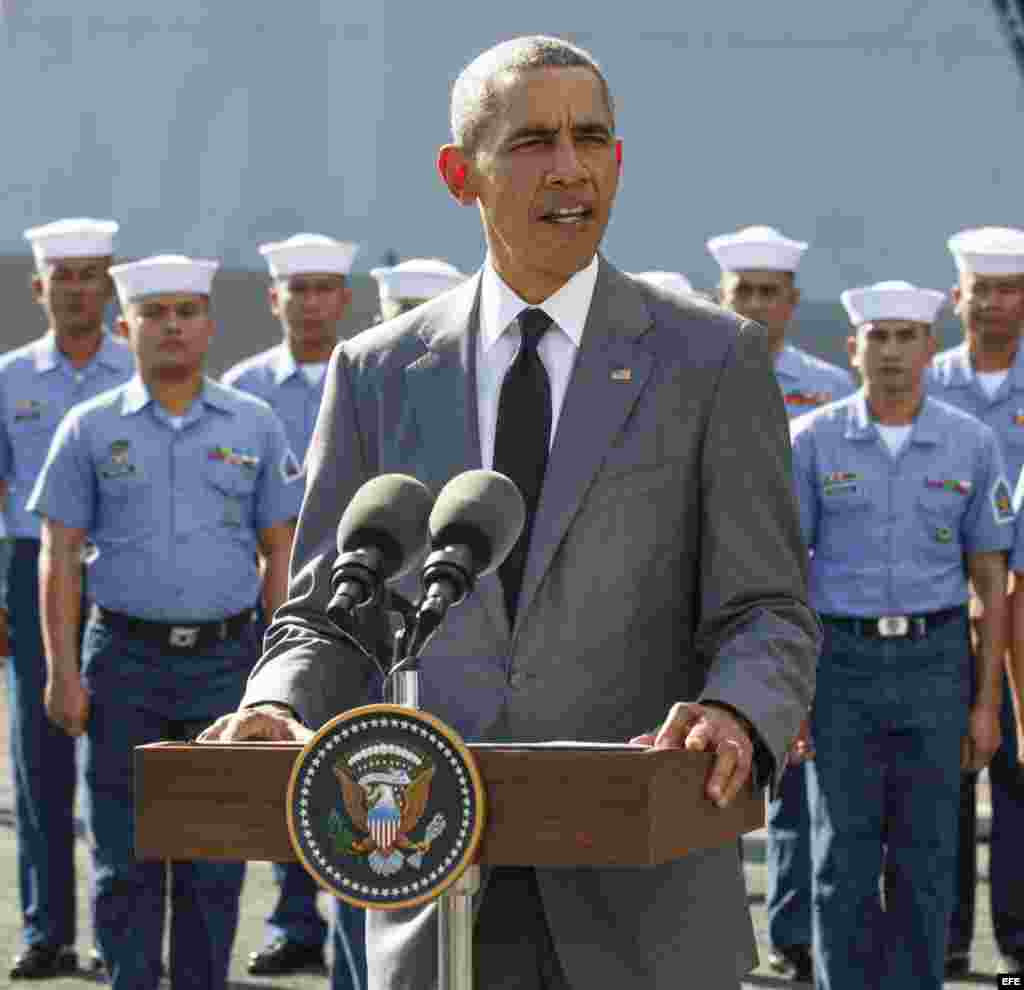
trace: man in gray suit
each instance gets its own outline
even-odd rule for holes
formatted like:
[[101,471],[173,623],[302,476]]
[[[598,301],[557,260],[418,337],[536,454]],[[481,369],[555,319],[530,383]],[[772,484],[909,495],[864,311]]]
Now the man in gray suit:
[[[520,550],[453,612],[423,656],[421,703],[470,740],[639,740],[657,746],[716,752],[706,795],[725,805],[749,782],[752,764],[763,784],[776,774],[811,700],[820,628],[805,599],[806,558],[793,491],[786,419],[763,330],[706,302],[663,291],[622,274],[597,253],[619,182],[621,154],[607,82],[589,54],[558,39],[526,38],[504,43],[478,57],[456,81],[452,99],[453,142],[440,150],[438,170],[455,201],[479,209],[489,250],[482,270],[459,287],[340,346],[333,356],[308,461],[308,483],[293,554],[290,599],[277,613],[240,710],[219,720],[202,739],[305,739],[327,719],[366,700],[372,669],[325,618],[339,514],[360,485],[381,472],[405,472],[436,490],[465,469],[492,466],[516,478],[529,508]],[[728,844],[655,869],[492,869],[484,876],[476,921],[477,986],[585,990],[595,986],[732,990],[757,959],[736,844]],[[436,906],[370,913],[367,932],[370,987],[423,990],[436,985]]]

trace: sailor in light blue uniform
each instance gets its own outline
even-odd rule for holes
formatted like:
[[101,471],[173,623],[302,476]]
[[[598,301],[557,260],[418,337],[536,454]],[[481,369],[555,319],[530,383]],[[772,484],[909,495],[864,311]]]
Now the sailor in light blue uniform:
[[[851,394],[855,386],[849,373],[786,343],[785,336],[801,296],[795,281],[798,265],[809,244],[785,237],[771,227],[750,227],[710,239],[706,245],[722,270],[719,293],[722,305],[765,326],[775,358],[775,371],[790,420],[823,405]],[[773,970],[799,979],[810,980],[811,902],[810,828],[806,792],[806,765],[791,767],[783,776],[778,796],[769,803],[767,818],[768,833],[767,856],[768,877],[767,904],[769,938],[772,947],[768,963]]]
[[[811,550],[809,601],[821,616],[825,633],[811,723],[815,757],[807,780],[812,827],[814,976],[819,990],[939,990],[943,984],[945,936],[952,904],[960,767],[983,768],[999,745],[999,690],[1006,608],[1006,552],[1012,543],[1014,515],[998,442],[990,427],[924,393],[924,374],[936,347],[931,329],[945,294],[889,281],[842,294],[856,333],[850,340],[851,361],[862,374],[864,389],[793,422],[794,471],[804,535]],[[986,605],[986,649],[979,662],[971,701],[967,628],[968,576]],[[879,881],[884,873],[885,909],[879,900]]]
[[[931,394],[973,415],[992,428],[999,439],[1011,486],[1018,482],[1024,466],[1024,348],[1019,347],[1024,326],[1024,231],[1007,228],[979,228],[960,232],[948,241],[959,274],[951,296],[964,330],[965,342],[936,356],[928,379]],[[1013,969],[1024,969],[1024,871],[1018,849],[1019,836],[1024,833],[1024,788],[1017,760],[1013,710],[1008,685],[1003,686],[1003,744],[989,768],[992,810],[990,886],[991,912],[996,943]],[[951,922],[948,944],[948,975],[961,975],[969,969],[969,952],[974,929],[976,877],[976,776],[967,774],[962,782],[956,904]]]
[[117,222],[74,217],[25,231],[37,263],[32,288],[49,324],[46,335],[0,357],[0,488],[5,492],[4,516],[8,537],[13,541],[7,588],[13,661],[7,667],[10,719],[10,748],[15,800],[19,882],[25,950],[15,959],[11,977],[42,978],[73,970],[77,962],[73,815],[75,783],[74,741],[47,720],[43,705],[46,665],[40,630],[38,587],[40,523],[25,507],[58,424],[72,406],[127,381],[134,371],[133,354],[103,326],[104,313],[114,293],[108,272]]
[[[271,408],[259,400],[205,378],[202,365],[215,327],[209,313],[210,285],[217,263],[166,255],[112,268],[139,377],[74,409],[59,427],[28,506],[43,519],[43,625],[50,668],[46,711],[69,735],[85,734],[83,753],[87,820],[93,839],[94,917],[99,944],[115,990],[155,990],[159,982],[168,868],[164,863],[134,860],[133,749],[144,742],[192,736],[228,704],[237,703],[259,650],[254,621],[262,582],[272,607],[283,599],[294,523],[301,495],[300,467]],[[172,986],[224,990],[237,920],[244,863],[172,863],[170,870],[170,975]],[[79,556],[86,538],[96,547],[88,569],[93,604],[79,658]]]
[[[281,324],[284,338],[279,345],[242,361],[226,371],[223,382],[257,396],[269,403],[283,422],[292,450],[304,461],[320,405],[327,362],[338,340],[339,324],[351,302],[352,291],[346,282],[359,245],[318,234],[300,233],[282,242],[261,245],[259,250],[267,262],[272,280],[268,295],[271,311]],[[249,956],[248,971],[256,975],[275,975],[323,967],[327,925],[317,909],[318,885],[299,863],[273,864],[273,873],[279,889],[278,901],[267,921],[267,943]],[[339,959],[348,959],[356,974],[335,983],[342,988],[366,986],[363,912],[339,902],[344,946]]]

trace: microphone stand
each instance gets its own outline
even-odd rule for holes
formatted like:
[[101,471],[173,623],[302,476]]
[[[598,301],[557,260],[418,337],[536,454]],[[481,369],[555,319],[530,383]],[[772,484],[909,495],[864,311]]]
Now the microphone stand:
[[[479,891],[481,882],[480,866],[472,862],[455,882],[437,900],[438,952],[438,990],[473,990],[473,896]],[[421,710],[419,683],[419,653],[426,644],[422,640],[414,656],[407,655],[409,647],[414,644],[414,633],[419,608],[392,590],[384,607],[402,617],[402,626],[394,634],[392,662],[384,682],[384,695],[387,702],[416,710]]]

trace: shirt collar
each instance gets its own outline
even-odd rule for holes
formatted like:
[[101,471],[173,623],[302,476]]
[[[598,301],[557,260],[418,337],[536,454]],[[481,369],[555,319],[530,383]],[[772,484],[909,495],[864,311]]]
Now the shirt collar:
[[[111,335],[108,328],[104,324],[100,346],[90,363],[96,362],[116,371],[130,366],[133,360],[131,351]],[[65,359],[56,342],[56,336],[53,330],[49,330],[37,343],[35,354],[35,366],[38,373],[49,372],[59,367]]]
[[[132,415],[139,412],[153,401],[150,392],[140,375],[136,374],[124,387],[121,405],[121,416]],[[226,413],[231,412],[233,407],[225,387],[205,377],[202,390],[198,398],[198,403],[194,402],[186,415],[191,418],[199,403]]]
[[[977,376],[970,357],[968,344],[966,341],[949,352],[948,361],[948,377],[947,381],[950,386],[969,386]],[[1014,362],[1008,370],[1008,378],[1013,388],[1024,390],[1024,346],[1019,346],[1015,357]]]
[[124,387],[121,404],[121,411],[123,416],[135,414],[147,406],[151,401],[151,397],[147,387],[137,373]]
[[776,373],[789,377],[798,378],[801,373],[803,365],[800,356],[795,349],[790,345],[785,345],[777,355],[774,365]]
[[[538,305],[570,339],[579,348],[597,280],[599,261],[596,253],[590,264],[575,274],[556,292]],[[489,255],[483,267],[480,308],[481,322],[481,340],[484,352],[488,351],[509,326],[530,304],[521,299],[504,281],[494,269]]]
[[[863,387],[850,400],[847,407],[847,426],[844,434],[846,438],[857,440],[869,439],[876,434],[876,424],[869,412]],[[912,424],[910,439],[911,443],[937,444],[941,442],[943,434],[934,401],[925,396],[918,414]]]
[[964,342],[952,351],[949,357],[949,384],[954,386],[961,385],[969,385],[974,378],[974,370],[969,356],[968,345]]
[[274,384],[278,386],[282,384],[298,372],[299,367],[287,342],[283,342],[275,350],[272,359],[272,369]]

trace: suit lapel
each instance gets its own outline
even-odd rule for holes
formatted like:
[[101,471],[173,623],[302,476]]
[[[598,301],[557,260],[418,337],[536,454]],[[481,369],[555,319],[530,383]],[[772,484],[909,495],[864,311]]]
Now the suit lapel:
[[[453,304],[428,317],[418,332],[427,349],[426,353],[405,368],[405,391],[420,437],[422,453],[417,476],[436,496],[446,483],[461,472],[481,467],[476,377],[476,350],[480,279],[479,274],[453,292]],[[498,575],[493,574],[478,581],[475,592],[502,637],[506,639],[511,635]]]
[[641,295],[631,281],[600,258],[600,268],[579,351],[562,408],[532,534],[517,613],[517,628],[527,615],[534,596],[616,435],[620,432],[651,373],[654,358],[638,342],[653,321]]

